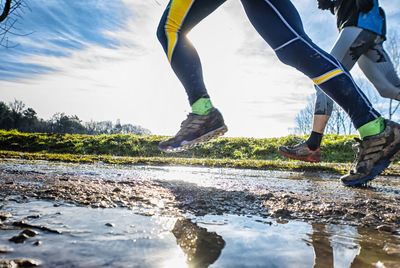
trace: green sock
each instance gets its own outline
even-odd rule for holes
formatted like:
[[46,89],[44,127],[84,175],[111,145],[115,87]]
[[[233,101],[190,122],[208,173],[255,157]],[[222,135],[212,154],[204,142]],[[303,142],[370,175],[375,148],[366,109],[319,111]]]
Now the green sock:
[[360,127],[358,130],[361,139],[362,139],[368,136],[371,136],[379,134],[383,131],[385,127],[384,122],[384,118],[382,117],[380,117]]
[[213,107],[213,106],[210,99],[208,98],[200,98],[191,106],[192,108],[192,113],[200,115],[208,115],[212,109]]

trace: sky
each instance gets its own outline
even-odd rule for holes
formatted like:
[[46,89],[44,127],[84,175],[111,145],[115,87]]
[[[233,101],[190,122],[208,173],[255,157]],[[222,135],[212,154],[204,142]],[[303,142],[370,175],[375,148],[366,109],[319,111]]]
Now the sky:
[[[139,125],[158,135],[175,135],[190,109],[185,91],[173,72],[156,37],[156,29],[168,0],[88,0],[82,1],[60,0],[25,0],[27,5],[18,21],[15,31],[19,35],[9,35],[9,47],[0,47],[0,101],[8,103],[18,99],[36,111],[39,117],[47,120],[55,113],[62,112],[68,115],[77,115],[83,122],[110,120],[115,123],[118,118],[121,123]],[[258,35],[249,22],[239,0],[229,0],[197,25],[189,35],[201,58],[205,82],[213,103],[222,113],[229,130],[226,136],[235,137],[280,137],[294,133],[295,117],[305,106],[314,89],[310,80],[298,71],[279,62],[273,51]],[[334,16],[326,11],[317,10],[316,0],[292,0],[300,13],[306,31],[316,44],[329,51],[337,37]],[[381,0],[380,4],[386,10],[389,35],[400,27],[400,0]],[[356,78],[362,74],[354,67],[353,73]]]

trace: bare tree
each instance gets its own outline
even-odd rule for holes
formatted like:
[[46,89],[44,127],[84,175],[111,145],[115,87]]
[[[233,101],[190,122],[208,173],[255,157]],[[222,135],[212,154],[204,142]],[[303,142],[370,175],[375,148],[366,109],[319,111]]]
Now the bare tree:
[[316,97],[316,94],[314,94],[308,99],[306,107],[299,112],[295,118],[296,126],[293,130],[294,130],[296,134],[303,135],[309,134],[311,131],[312,126],[313,122],[314,109],[314,105]]
[[15,46],[10,44],[8,36],[12,35],[23,36],[31,34],[29,33],[21,34],[17,26],[18,20],[22,18],[24,13],[25,9],[29,8],[24,0],[0,0],[0,42],[0,46],[6,47],[10,47]]
[[10,12],[11,6],[11,4],[12,0],[6,0],[6,3],[5,1],[4,6],[2,12],[0,16],[0,22],[4,21],[8,16]]
[[[350,119],[343,109],[334,102],[333,110],[330,118],[326,127],[325,133],[345,134],[349,135],[354,133],[355,130]],[[314,111],[316,96],[316,94],[314,94],[308,99],[306,107],[299,112],[295,118],[296,126],[293,130],[297,134],[302,135],[306,135],[310,133],[312,129],[313,123]]]
[[335,103],[334,102],[332,113],[330,118],[326,127],[325,133],[329,133],[342,134],[349,135],[353,133],[354,129],[353,127],[350,119],[344,110]]
[[20,100],[14,99],[14,101],[13,102],[9,102],[9,106],[12,112],[20,114],[21,113],[22,113],[25,107],[25,104]]

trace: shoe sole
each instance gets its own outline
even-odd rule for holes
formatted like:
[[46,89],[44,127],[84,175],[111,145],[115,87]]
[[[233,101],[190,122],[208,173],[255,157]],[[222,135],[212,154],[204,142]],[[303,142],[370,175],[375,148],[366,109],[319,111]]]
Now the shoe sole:
[[180,145],[179,147],[174,147],[160,148],[161,151],[169,153],[175,153],[190,149],[201,143],[205,142],[223,135],[228,131],[228,129],[226,125],[223,126],[217,129],[211,131],[191,141],[187,141],[187,142],[183,141]]
[[400,142],[398,143],[393,151],[398,151],[388,160],[382,160],[378,162],[371,174],[366,177],[356,181],[346,182],[342,180],[342,183],[346,185],[347,186],[361,186],[366,183],[372,180],[378,175],[384,171],[394,160],[400,156]]
[[319,158],[314,157],[310,156],[299,156],[291,155],[279,149],[277,150],[284,156],[291,159],[299,160],[307,162],[318,163],[316,162],[321,162],[321,159]]

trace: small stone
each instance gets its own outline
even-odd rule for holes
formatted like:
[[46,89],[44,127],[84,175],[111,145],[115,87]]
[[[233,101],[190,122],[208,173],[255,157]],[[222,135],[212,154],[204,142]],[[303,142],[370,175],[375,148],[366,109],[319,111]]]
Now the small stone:
[[6,212],[0,212],[0,220],[3,221],[7,220],[8,218],[12,216],[10,213]]
[[28,240],[29,236],[25,235],[27,234],[21,233],[20,234],[9,239],[9,241],[16,243],[24,243],[27,238]]
[[32,218],[33,219],[40,218],[40,215],[38,214],[34,214],[36,215],[30,215],[26,217],[28,218]]
[[23,234],[24,234],[28,236],[29,237],[33,237],[37,235],[39,233],[37,232],[29,229],[25,229],[20,233]]
[[388,254],[400,254],[400,249],[399,245],[392,244],[389,244],[385,245],[383,249],[384,249],[384,251]]
[[381,225],[377,227],[377,229],[378,231],[387,232],[393,233],[394,231],[394,230],[391,226],[385,225]]
[[41,263],[41,262],[36,260],[30,259],[16,259],[11,262],[14,262],[17,266],[18,267],[36,267],[42,264]]
[[108,208],[109,206],[106,201],[101,201],[100,203],[100,207],[103,208]]
[[107,223],[104,225],[111,227],[115,227],[115,224],[113,223]]
[[0,245],[0,253],[6,253],[13,252],[14,250],[14,249],[8,246],[4,245]]
[[37,240],[31,244],[34,244],[32,245],[38,246],[42,244],[42,241],[38,240]]

